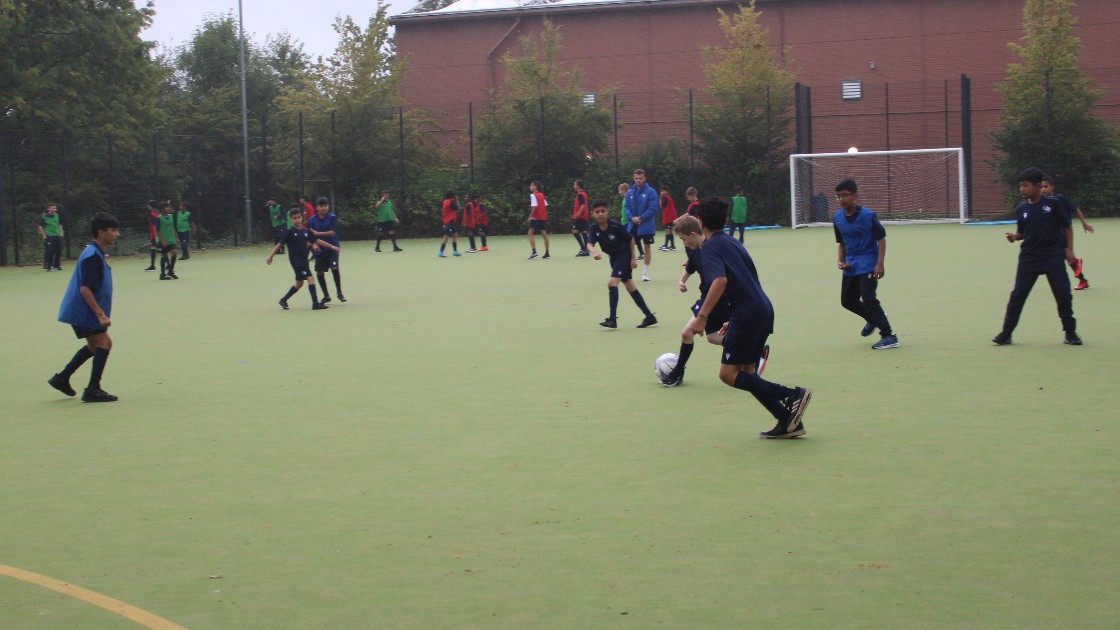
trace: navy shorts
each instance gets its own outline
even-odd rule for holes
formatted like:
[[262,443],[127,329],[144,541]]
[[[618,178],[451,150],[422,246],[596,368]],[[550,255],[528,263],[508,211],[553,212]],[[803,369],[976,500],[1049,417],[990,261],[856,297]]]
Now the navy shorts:
[[481,236],[486,236],[489,234],[487,226],[483,225],[479,225],[474,228],[474,233]]
[[108,331],[102,328],[92,329],[77,325],[71,325],[78,339],[84,339],[97,334],[105,333]]
[[377,223],[377,227],[379,234],[392,233],[395,231],[395,221],[386,221]]
[[632,279],[632,275],[631,260],[629,256],[611,256],[609,260],[611,267],[611,278],[619,278],[623,283]]
[[635,235],[634,237],[636,241],[644,243],[648,245],[653,245],[655,236],[652,234],[648,234],[646,235]]
[[[705,333],[710,335],[718,332],[724,323],[728,322],[729,316],[729,311],[724,301],[721,301],[708,316],[705,322]],[[699,300],[694,303],[691,309],[694,316],[699,314],[703,301]]]
[[752,365],[756,364],[765,346],[768,335],[753,327],[732,321],[723,340],[723,351],[720,362],[725,365]]
[[539,232],[547,232],[549,228],[547,220],[538,220],[534,219],[529,221],[529,229]]
[[165,245],[160,244],[157,248],[157,251],[161,253],[171,253],[176,250],[176,244],[173,242],[169,242]]
[[588,232],[588,220],[584,219],[573,219],[572,226],[571,228],[573,232]]
[[326,248],[322,248],[315,258],[315,272],[322,272],[338,268],[339,260],[339,253],[331,249]]
[[456,222],[452,222],[443,225],[442,230],[443,234],[448,235],[456,235],[458,232],[458,228]]
[[312,274],[310,268],[306,266],[302,266],[298,267],[292,267],[295,275],[295,280],[297,283],[308,279],[312,277]]

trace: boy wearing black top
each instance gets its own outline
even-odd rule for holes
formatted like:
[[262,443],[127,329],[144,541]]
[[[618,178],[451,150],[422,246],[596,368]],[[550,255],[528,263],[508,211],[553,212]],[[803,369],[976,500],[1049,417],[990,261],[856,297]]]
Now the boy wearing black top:
[[608,283],[610,314],[600,325],[610,329],[618,328],[616,315],[619,297],[618,286],[620,282],[624,284],[631,297],[645,316],[637,328],[645,328],[656,324],[657,320],[646,304],[632,279],[632,269],[637,267],[633,236],[618,222],[608,219],[608,205],[605,200],[597,199],[592,204],[592,214],[594,221],[589,230],[586,245],[590,255],[596,260],[601,260],[602,254],[594,247],[598,242],[600,250],[608,255],[611,267],[611,276]]
[[706,297],[694,319],[693,331],[698,335],[704,332],[706,323],[722,300],[729,302],[729,318],[719,331],[723,336],[723,352],[719,377],[725,384],[751,393],[778,421],[774,428],[759,435],[763,439],[795,438],[805,434],[802,418],[812,395],[811,389],[798,387],[792,388],[766,381],[757,374],[757,363],[766,345],[767,338],[773,331],[774,314],[772,304],[761,288],[754,263],[744,247],[723,231],[727,218],[728,203],[720,199],[710,198],[701,203],[700,216],[705,242],[701,249],[701,258],[705,276],[710,284]]
[[1065,333],[1064,343],[1070,345],[1082,345],[1082,341],[1076,332],[1076,321],[1073,314],[1071,286],[1064,267],[1067,262],[1072,265],[1077,259],[1074,253],[1071,220],[1059,199],[1042,195],[1043,172],[1033,166],[1019,174],[1019,191],[1024,200],[1016,209],[1017,231],[1004,234],[1008,242],[1022,241],[1014,286],[1009,298],[1002,330],[991,341],[997,345],[1012,344],[1012,333],[1017,325],[1025,302],[1039,276],[1046,276],[1057,304],[1058,313]]
[[273,257],[286,244],[289,261],[295,274],[295,283],[279,301],[279,305],[285,310],[290,309],[287,300],[301,288],[305,280],[308,284],[314,310],[327,309],[327,305],[319,301],[315,284],[308,262],[308,243],[317,254],[321,246],[337,252],[338,248],[331,244],[312,235],[308,229],[303,226],[303,208],[299,205],[293,205],[289,212],[293,227],[287,229],[283,240],[275,245],[266,260],[267,265],[272,265]]
[[[1064,208],[1072,224],[1072,219],[1075,213],[1085,232],[1091,234],[1095,231],[1092,225],[1088,224],[1081,209],[1075,202],[1064,195],[1055,192],[1053,178],[1044,175],[1041,190],[1043,196],[1053,196],[1063,202]],[[1074,263],[1070,265],[1075,277],[1080,281],[1074,289],[1079,291],[1089,288],[1089,284],[1083,270],[1083,262],[1082,258],[1077,258]]]

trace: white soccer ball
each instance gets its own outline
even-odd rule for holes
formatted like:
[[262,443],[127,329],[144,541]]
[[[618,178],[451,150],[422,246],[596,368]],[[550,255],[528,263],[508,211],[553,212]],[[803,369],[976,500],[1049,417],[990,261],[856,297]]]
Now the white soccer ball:
[[656,360],[654,366],[654,370],[659,379],[668,375],[676,367],[678,360],[678,355],[673,353],[666,353],[659,356]]
[[859,152],[858,148],[854,146],[849,148],[847,152],[850,154],[855,154]]

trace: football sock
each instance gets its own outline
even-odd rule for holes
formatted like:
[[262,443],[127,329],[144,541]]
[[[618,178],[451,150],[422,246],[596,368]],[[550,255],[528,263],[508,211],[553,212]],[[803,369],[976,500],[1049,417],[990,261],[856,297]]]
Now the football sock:
[[643,264],[643,273],[644,275],[648,275],[650,266],[649,264]]
[[441,243],[440,250],[440,252],[444,252],[445,251],[446,243]]
[[585,249],[585,246],[580,234],[578,233],[574,233],[573,236],[577,242],[579,246],[581,251]]
[[321,286],[323,290],[324,299],[325,298],[329,297],[329,291],[325,279],[325,273],[317,273],[317,278],[319,282],[319,286]]
[[795,394],[795,390],[765,380],[756,374],[750,374],[746,372],[739,372],[736,377],[734,387],[749,392],[780,422],[784,422],[788,420],[785,408],[781,401],[786,397]]
[[678,361],[675,370],[683,370],[694,348],[694,343],[686,343],[682,342],[678,355]]
[[646,304],[639,290],[635,290],[629,293],[635,303],[646,316],[649,317],[653,315]]
[[177,256],[172,256],[170,259],[168,267],[168,272],[173,274],[175,265],[178,259]]
[[73,357],[60,374],[68,378],[75,372],[89,359],[93,356],[93,352],[89,350],[88,346],[83,346]]
[[672,232],[668,236],[668,242],[669,246],[675,248],[675,236]]
[[609,294],[610,314],[609,319],[616,319],[617,307],[619,299],[619,295],[618,286],[608,288]]
[[468,237],[470,249],[476,249],[476,245],[474,236],[473,235]]
[[[480,236],[481,242],[481,246],[483,247],[487,247],[487,238],[484,234]],[[395,241],[394,239],[394,243],[395,245]]]
[[166,275],[167,260],[165,256],[161,257],[160,264],[160,276]]
[[155,267],[155,261],[156,253],[155,249],[150,249],[150,264],[149,266],[153,268]]
[[452,242],[453,250],[453,251],[457,251],[457,242],[455,241]]
[[92,354],[93,360],[91,373],[88,388],[94,390],[99,389],[102,376],[110,351],[108,348],[96,348]]
[[332,275],[337,294],[342,294],[341,289],[340,270],[337,268],[332,268]]
[[379,249],[383,238],[379,237],[378,238],[375,245],[375,249]]
[[283,296],[282,301],[286,301],[294,295],[298,290],[297,286],[293,286],[289,288],[288,292]]
[[314,305],[319,303],[316,286],[313,284],[309,284],[309,291]]

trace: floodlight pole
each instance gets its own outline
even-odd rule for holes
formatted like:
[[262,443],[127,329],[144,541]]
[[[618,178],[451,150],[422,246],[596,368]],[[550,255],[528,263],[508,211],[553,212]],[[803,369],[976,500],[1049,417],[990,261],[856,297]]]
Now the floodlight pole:
[[247,244],[252,244],[252,208],[250,192],[249,138],[248,132],[247,109],[246,71],[245,54],[245,37],[244,33],[242,1],[238,0],[239,30],[240,66],[241,108],[243,129],[244,185],[246,236]]

